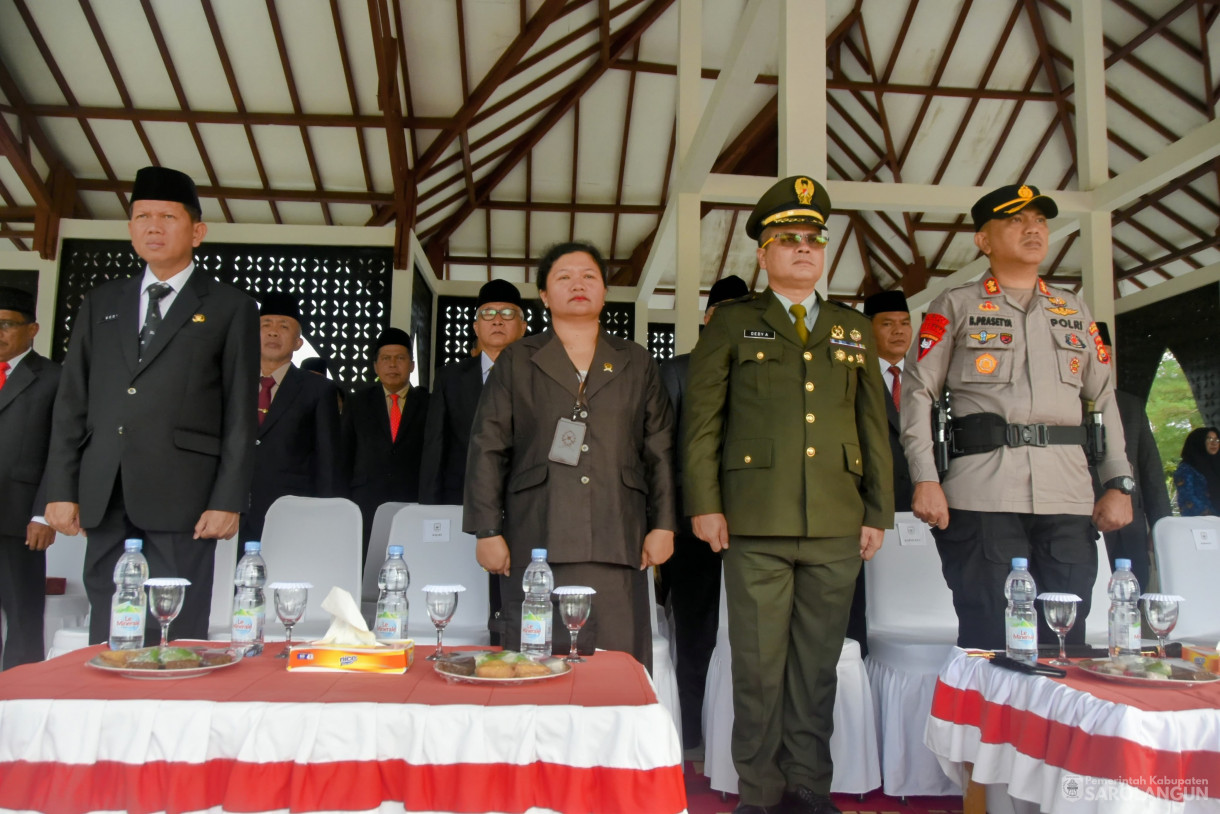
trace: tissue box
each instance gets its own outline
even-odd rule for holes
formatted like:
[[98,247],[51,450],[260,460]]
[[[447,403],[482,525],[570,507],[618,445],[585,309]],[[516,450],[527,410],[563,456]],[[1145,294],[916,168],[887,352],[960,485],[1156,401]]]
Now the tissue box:
[[345,672],[395,674],[404,674],[413,663],[414,651],[414,640],[407,639],[395,642],[393,646],[371,648],[355,646],[341,646],[309,644],[294,646],[290,649],[287,669],[291,671],[310,672]]
[[1212,673],[1220,673],[1220,651],[1214,648],[1182,643],[1181,647],[1183,660],[1190,662]]

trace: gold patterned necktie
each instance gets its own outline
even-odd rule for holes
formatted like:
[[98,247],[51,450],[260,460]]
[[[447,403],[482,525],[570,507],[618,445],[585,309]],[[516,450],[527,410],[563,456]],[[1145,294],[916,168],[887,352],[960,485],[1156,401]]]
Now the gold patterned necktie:
[[789,307],[789,312],[794,318],[794,325],[802,345],[807,343],[809,333],[805,321],[806,313],[806,308],[800,304],[795,304]]

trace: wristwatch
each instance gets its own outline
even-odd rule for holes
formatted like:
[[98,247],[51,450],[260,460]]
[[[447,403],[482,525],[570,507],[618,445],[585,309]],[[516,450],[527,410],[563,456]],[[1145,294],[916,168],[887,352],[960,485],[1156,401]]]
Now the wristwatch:
[[1105,489],[1115,489],[1126,495],[1131,495],[1135,487],[1135,482],[1133,478],[1129,476],[1120,476],[1111,479],[1104,484]]

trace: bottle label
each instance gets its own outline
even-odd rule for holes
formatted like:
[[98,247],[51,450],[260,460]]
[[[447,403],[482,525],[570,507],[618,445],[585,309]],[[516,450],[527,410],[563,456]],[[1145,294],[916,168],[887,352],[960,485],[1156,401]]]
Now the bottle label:
[[252,609],[239,609],[234,612],[231,633],[231,640],[237,642],[252,642],[261,638],[264,618],[264,609],[261,605]]
[[521,629],[521,642],[523,646],[529,645],[546,646],[546,629],[549,619],[540,615],[527,613],[523,615]]
[[143,609],[130,603],[124,603],[114,607],[112,611],[110,634],[111,638],[130,638],[142,635],[144,628]]
[[383,613],[377,616],[374,627],[374,634],[377,639],[391,639],[395,640],[404,638],[402,635],[402,620],[397,614]]
[[1035,623],[1018,617],[1012,616],[1007,618],[1006,642],[1008,649],[1020,651],[1035,651],[1037,647],[1037,635]]

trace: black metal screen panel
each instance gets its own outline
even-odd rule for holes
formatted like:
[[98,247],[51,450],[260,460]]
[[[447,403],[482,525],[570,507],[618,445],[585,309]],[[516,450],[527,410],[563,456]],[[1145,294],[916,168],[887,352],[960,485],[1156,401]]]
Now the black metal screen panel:
[[[473,329],[476,297],[440,296],[437,302],[437,315],[435,349],[437,369],[470,356],[474,350],[476,339]],[[601,317],[602,326],[612,335],[629,340],[633,338],[634,324],[634,306],[630,303],[605,303]],[[538,300],[525,300],[524,306],[528,335],[543,332],[549,325],[549,315]]]
[[676,348],[676,334],[674,325],[667,323],[649,323],[648,330],[648,350],[655,360],[659,363],[674,357]]
[[[374,375],[368,360],[368,349],[382,329],[389,324],[392,265],[392,252],[389,248],[205,243],[194,251],[197,268],[212,277],[235,286],[256,297],[262,292],[276,290],[296,294],[300,299],[306,339],[324,357],[337,383],[350,390],[371,382]],[[61,362],[67,349],[72,323],[85,295],[102,282],[142,273],[144,265],[127,241],[103,240],[65,240],[63,245],[52,349],[53,357]]]
[[426,388],[430,383],[430,361],[432,354],[432,344],[429,340],[432,334],[432,309],[434,296],[417,267],[413,271],[413,279],[411,313],[411,330],[416,333],[412,338],[416,346],[414,352],[418,358],[414,358],[419,384]]

